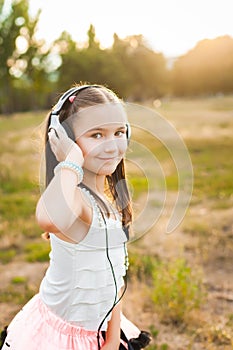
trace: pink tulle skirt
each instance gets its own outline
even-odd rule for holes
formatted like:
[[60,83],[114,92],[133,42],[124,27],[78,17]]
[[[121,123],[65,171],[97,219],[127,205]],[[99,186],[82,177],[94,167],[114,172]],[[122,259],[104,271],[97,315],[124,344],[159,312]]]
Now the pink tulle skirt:
[[[70,324],[57,316],[47,308],[41,300],[38,294],[32,298],[14,318],[8,327],[6,339],[2,348],[2,350],[98,350],[97,332],[93,331],[89,331],[79,327]],[[140,332],[138,328],[134,325],[122,315],[122,327],[129,338],[133,337],[137,337]],[[100,333],[100,344],[103,345],[104,341]]]

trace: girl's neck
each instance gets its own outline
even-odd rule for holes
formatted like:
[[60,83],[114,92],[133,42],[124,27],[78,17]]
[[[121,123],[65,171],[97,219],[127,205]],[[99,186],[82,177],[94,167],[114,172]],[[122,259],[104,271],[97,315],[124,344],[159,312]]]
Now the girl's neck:
[[82,187],[84,186],[94,198],[102,213],[108,217],[113,216],[114,219],[116,219],[115,211],[112,206],[112,204],[109,199],[108,200],[104,193],[105,185],[105,176],[99,176],[95,174],[95,177],[86,175],[84,171],[84,177],[82,182],[83,183],[79,185]]
[[103,175],[98,175],[88,172],[84,170],[83,184],[90,188],[90,189],[100,197],[104,197],[105,181],[105,176]]

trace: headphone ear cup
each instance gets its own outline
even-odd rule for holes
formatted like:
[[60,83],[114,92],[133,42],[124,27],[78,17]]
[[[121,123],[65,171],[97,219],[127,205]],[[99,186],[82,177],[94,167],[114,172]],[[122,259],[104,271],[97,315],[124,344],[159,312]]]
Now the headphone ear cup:
[[63,128],[64,128],[69,138],[71,138],[75,143],[76,139],[75,141],[75,136],[73,131],[71,127],[67,121],[66,120],[61,123]]
[[129,123],[127,123],[126,126],[127,127],[126,134],[128,142],[129,143],[131,135],[131,127]]

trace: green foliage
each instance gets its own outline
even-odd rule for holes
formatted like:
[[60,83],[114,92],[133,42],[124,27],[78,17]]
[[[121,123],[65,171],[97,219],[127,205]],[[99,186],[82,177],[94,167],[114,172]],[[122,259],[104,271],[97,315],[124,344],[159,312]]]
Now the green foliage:
[[[179,258],[169,261],[162,261],[159,259],[150,255],[144,255],[130,251],[129,258],[129,278],[136,276],[141,281],[146,281],[146,283],[150,285],[150,294],[153,302],[153,306],[159,317],[163,322],[181,323],[187,321],[188,314],[194,309],[198,309],[205,298],[205,292],[201,274],[197,267],[192,270],[191,268],[183,258]],[[153,336],[157,336],[156,330]]]
[[195,235],[197,234],[204,237],[208,237],[211,233],[210,223],[208,222],[201,222],[199,216],[197,220],[186,220],[183,226],[183,232],[193,235]]
[[64,32],[56,42],[61,51],[62,64],[59,69],[59,77],[58,85],[60,89],[64,89],[64,86],[68,88],[70,84],[76,81],[91,82],[99,83],[108,86],[113,89],[122,97],[126,97],[131,95],[134,100],[142,100],[145,98],[151,98],[162,95],[164,91],[166,76],[165,58],[161,55],[149,50],[141,36],[134,36],[121,40],[117,37],[112,48],[107,50],[102,50],[96,40],[93,26],[91,26],[88,32],[88,44],[87,48],[81,49],[77,49],[73,40]]
[[198,273],[197,269],[193,270],[191,268],[183,258],[179,258],[166,262],[159,262],[153,272],[153,279],[152,298],[155,309],[162,321],[167,322],[173,322],[175,323],[186,322],[189,312],[195,309],[199,308],[204,299],[204,289],[201,275]]
[[206,197],[227,200],[230,198],[233,192],[233,185],[232,178],[233,164],[230,160],[232,156],[232,139],[228,138],[217,138],[219,139],[189,140],[186,143],[191,154],[192,161],[194,168],[194,195],[200,198]]
[[130,176],[128,180],[130,188],[132,193],[133,199],[136,199],[145,192],[149,191],[148,190],[148,182],[147,178],[143,177],[135,176]]
[[[0,4],[0,55],[0,113],[12,113],[16,111],[43,109],[51,107],[54,103],[54,95],[52,91],[63,91],[69,88],[72,84],[81,82],[102,84],[114,90],[123,99],[133,101],[139,101],[154,100],[169,94],[191,96],[222,93],[229,93],[233,91],[233,59],[233,38],[226,36],[211,40],[204,40],[198,43],[195,48],[177,59],[172,69],[168,70],[165,56],[150,49],[143,35],[131,35],[121,40],[115,33],[112,47],[104,50],[96,39],[94,26],[91,24],[87,31],[87,41],[81,49],[77,43],[68,32],[63,32],[48,49],[44,40],[37,40],[35,34],[40,15],[40,11],[32,18],[29,9],[29,0],[10,1],[2,0]],[[210,62],[209,57],[216,57]],[[214,108],[219,109],[218,104]],[[226,108],[230,109],[231,105]]]
[[140,280],[146,280],[151,279],[154,270],[156,265],[157,265],[157,261],[156,258],[150,255],[141,254],[134,252],[130,252],[129,257],[129,277],[134,276],[135,276]]
[[153,339],[154,337],[154,339],[158,336],[159,332],[154,326],[155,325],[151,325],[150,328],[150,333],[152,337]]
[[168,344],[164,343],[162,344],[158,344],[157,339],[157,335],[158,337],[159,331],[153,326],[155,325],[151,325],[149,331],[151,335],[152,339],[152,340],[151,344],[147,347],[147,350],[169,350],[169,348]]
[[27,261],[32,262],[45,262],[49,260],[49,259],[50,246],[48,242],[41,241],[43,242],[39,242],[29,243],[25,245],[26,259]]
[[14,284],[18,285],[19,284],[25,284],[27,282],[27,278],[23,276],[16,276],[12,278],[11,283]]
[[0,164],[0,224],[1,249],[0,260],[6,263],[14,259],[17,250],[17,255],[21,254],[24,245],[27,239],[32,239],[41,235],[41,230],[37,224],[35,218],[35,209],[39,194],[39,187],[37,177],[38,166],[37,164],[39,159],[36,154],[38,150],[35,146],[32,140],[32,134],[35,127],[41,122],[43,115],[25,113],[13,116],[9,118],[0,118],[0,147],[1,151]]
[[[35,186],[30,179],[26,176],[18,177],[14,177],[14,174],[11,173],[7,171],[8,172],[1,171],[0,174],[0,179],[2,183],[2,190],[3,194],[7,194],[8,195],[17,193],[19,196],[19,188],[20,190],[21,191],[33,191],[34,188],[35,190]],[[7,204],[12,200],[10,199],[9,201],[9,197],[4,198],[6,199]],[[19,198],[18,200],[23,200],[23,198]],[[17,201],[17,197],[16,200]]]
[[233,331],[233,313],[232,313],[228,315],[227,326],[231,327]]
[[30,174],[22,174],[20,177],[20,174],[12,169],[8,168],[5,164],[0,162],[1,167],[0,170],[0,177],[1,187],[0,192],[1,196],[0,209],[0,213],[4,218],[9,220],[14,219],[16,220],[19,217],[27,218],[34,214],[36,201],[36,190],[35,183],[29,178]]
[[6,249],[4,250],[0,250],[0,262],[3,264],[7,264],[12,261],[16,254],[16,250],[14,249]]
[[24,304],[34,295],[35,291],[34,291],[29,287],[27,283],[21,283],[23,284],[17,287],[17,290],[15,284],[12,284],[3,290],[1,290],[0,297],[0,302],[3,303],[14,303],[17,305],[21,304],[20,305]]
[[49,50],[45,51],[44,42],[35,40],[35,33],[40,14],[39,10],[33,19],[29,13],[29,0],[13,0],[12,2],[4,1],[2,6],[3,10],[0,17],[0,107],[0,113],[11,113],[17,110],[34,109],[46,106],[46,97],[48,92],[49,84],[47,71],[49,66],[48,62]]
[[[77,44],[67,32],[63,32],[51,47],[47,49],[44,40],[35,40],[35,33],[40,15],[39,10],[33,19],[29,12],[29,0],[14,1],[10,3],[4,0],[4,6],[7,10],[0,16],[0,82],[1,92],[0,97],[1,113],[11,113],[17,110],[37,109],[50,107],[53,99],[52,90],[63,91],[76,82],[98,83],[108,86],[118,93],[120,97],[141,100],[163,95],[166,91],[167,77],[166,61],[162,54],[158,54],[149,49],[142,35],[133,35],[121,41],[115,34],[113,48],[103,50],[95,38],[95,27],[91,24],[87,32],[87,42],[85,48],[79,49]],[[52,49],[56,45],[56,55]]]
[[[212,40],[206,39],[199,42],[195,47],[186,54],[180,57],[175,63],[173,71],[173,92],[177,95],[185,96],[196,95],[204,95],[216,93],[228,93],[233,91],[233,39],[229,36],[223,36]],[[210,57],[214,57],[214,59],[210,59]]]

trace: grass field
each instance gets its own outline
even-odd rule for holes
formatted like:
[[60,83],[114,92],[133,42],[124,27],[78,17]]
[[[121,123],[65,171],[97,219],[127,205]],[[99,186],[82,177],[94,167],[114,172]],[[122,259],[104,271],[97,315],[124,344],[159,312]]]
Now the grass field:
[[[129,244],[130,261],[129,284],[123,305],[124,313],[142,329],[150,329],[153,339],[150,350],[198,350],[233,349],[233,341],[233,216],[233,96],[219,96],[200,99],[163,99],[159,108],[155,108],[151,102],[145,105],[161,115],[174,126],[184,141],[192,161],[194,186],[191,201],[181,224],[170,234],[164,233],[173,207],[178,187],[178,178],[174,161],[164,145],[139,130],[135,130],[134,139],[140,147],[132,146],[136,154],[129,156],[128,175],[136,216],[140,214],[141,208],[149,203],[143,219],[138,223],[137,231],[142,233],[144,222],[157,214],[159,218],[141,238]],[[40,194],[40,177],[43,123],[46,112],[16,114],[10,117],[0,116],[0,263],[1,278],[0,293],[0,324],[1,328],[10,321],[13,316],[28,299],[38,291],[39,284],[48,263],[49,244],[41,239],[41,231],[34,219],[35,206]],[[157,173],[151,172],[153,154],[158,161],[163,172]],[[154,195],[148,202],[148,183]],[[166,199],[160,194],[166,189]],[[144,174],[147,169],[149,176]]]

